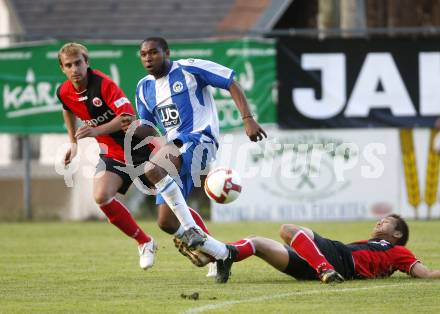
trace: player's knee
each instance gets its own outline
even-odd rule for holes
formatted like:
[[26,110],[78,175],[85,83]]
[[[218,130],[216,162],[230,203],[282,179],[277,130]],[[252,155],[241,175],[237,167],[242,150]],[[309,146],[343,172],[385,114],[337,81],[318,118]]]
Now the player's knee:
[[280,238],[285,242],[286,242],[286,225],[284,224],[282,225],[281,225],[279,233]]
[[169,234],[173,234],[178,230],[178,226],[176,226],[172,223],[169,221],[161,219],[158,219],[157,222],[158,225],[161,230]]
[[145,175],[148,179],[150,182],[154,183],[154,184],[158,182],[167,174],[162,168],[155,164],[151,162],[147,162],[145,165],[144,170]]
[[98,192],[94,194],[94,198],[95,202],[98,206],[102,206],[110,202],[110,201],[113,197],[114,196],[104,192]]
[[290,243],[292,239],[295,235],[300,229],[300,228],[294,225],[290,224],[283,224],[280,228],[280,236],[282,240],[286,243]]
[[252,235],[247,237],[246,236],[246,240],[250,241],[257,251],[260,245],[264,240],[265,239],[259,236]]

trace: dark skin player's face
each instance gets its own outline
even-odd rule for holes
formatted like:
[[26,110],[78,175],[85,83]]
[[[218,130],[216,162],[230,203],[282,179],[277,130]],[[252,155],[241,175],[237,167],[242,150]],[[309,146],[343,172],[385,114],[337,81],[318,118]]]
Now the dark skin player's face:
[[143,65],[149,74],[153,75],[155,78],[159,78],[165,75],[169,64],[169,50],[164,50],[160,47],[158,43],[154,41],[147,41],[142,44],[140,50],[140,55],[141,61]]

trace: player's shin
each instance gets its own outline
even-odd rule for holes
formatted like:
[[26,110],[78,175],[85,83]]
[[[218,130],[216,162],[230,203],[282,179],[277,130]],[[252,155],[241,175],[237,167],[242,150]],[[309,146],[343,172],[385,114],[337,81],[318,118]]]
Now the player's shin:
[[185,200],[179,187],[175,181],[168,175],[154,185],[162,196],[165,201],[174,213],[181,224],[185,230],[189,229],[196,226],[196,224],[192,216]]
[[330,264],[322,253],[311,238],[307,234],[301,230],[296,233],[291,242],[290,245],[302,259],[303,259],[312,267],[319,273],[326,270],[335,268]]
[[152,239],[147,235],[143,231],[137,224],[128,210],[123,204],[114,198],[106,204],[100,206],[100,208],[105,214],[110,222],[117,227],[128,236],[133,238],[139,243],[137,244],[142,244],[150,241]]
[[254,246],[251,240],[249,239],[242,239],[235,242],[229,243],[227,243],[233,245],[237,249],[238,253],[236,257],[235,262],[237,262],[245,259],[255,254],[256,251]]
[[211,256],[217,260],[224,260],[228,255],[228,250],[225,244],[215,239],[208,235],[206,235],[207,237],[206,241],[201,245],[197,246],[197,249]]

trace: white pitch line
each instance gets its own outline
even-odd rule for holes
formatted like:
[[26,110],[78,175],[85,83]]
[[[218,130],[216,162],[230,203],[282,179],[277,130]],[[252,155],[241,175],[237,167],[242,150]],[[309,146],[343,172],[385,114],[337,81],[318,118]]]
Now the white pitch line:
[[181,313],[184,314],[191,314],[202,313],[206,311],[214,310],[222,308],[228,306],[236,304],[254,302],[258,302],[275,299],[294,296],[304,296],[317,294],[324,293],[333,293],[348,292],[357,291],[378,289],[383,288],[389,288],[400,287],[409,285],[413,286],[418,284],[403,284],[378,285],[366,287],[354,288],[347,288],[327,290],[315,290],[299,291],[287,293],[276,295],[256,297],[246,299],[229,301],[224,302],[216,304],[210,304],[198,307],[191,308]]

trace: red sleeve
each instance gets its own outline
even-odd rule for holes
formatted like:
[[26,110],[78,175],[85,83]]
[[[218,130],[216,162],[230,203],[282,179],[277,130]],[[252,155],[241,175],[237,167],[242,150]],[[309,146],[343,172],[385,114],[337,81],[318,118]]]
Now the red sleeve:
[[101,88],[101,93],[103,97],[105,102],[117,115],[126,114],[135,115],[134,110],[129,100],[125,95],[121,88],[116,85],[113,81],[108,78],[105,78],[102,83]]
[[394,251],[395,249],[395,258],[394,263],[396,268],[399,270],[408,274],[410,274],[411,269],[414,264],[419,261],[412,252],[403,246],[396,245],[393,249]]

